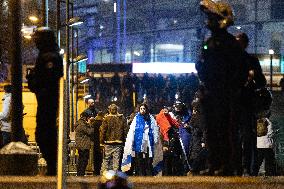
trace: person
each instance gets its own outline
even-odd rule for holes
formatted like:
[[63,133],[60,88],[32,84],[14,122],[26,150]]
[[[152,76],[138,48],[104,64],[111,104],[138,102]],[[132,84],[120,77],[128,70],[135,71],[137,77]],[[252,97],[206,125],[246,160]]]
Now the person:
[[203,0],[200,3],[200,7],[207,17],[207,28],[211,31],[211,35],[202,47],[202,52],[200,60],[197,62],[196,67],[199,78],[204,85],[205,91],[203,106],[205,119],[206,138],[209,156],[208,160],[209,174],[226,175],[234,175],[239,160],[233,158],[238,157],[235,153],[238,146],[238,107],[237,107],[241,89],[244,85],[247,79],[248,71],[247,67],[244,63],[245,59],[243,51],[240,47],[234,36],[228,33],[227,28],[234,24],[233,12],[229,4],[221,1]]
[[97,110],[95,106],[95,102],[94,99],[90,98],[87,100],[87,104],[88,108],[85,110],[84,111],[91,116],[95,118],[97,115]]
[[189,171],[190,167],[188,159],[189,153],[189,149],[191,137],[192,137],[191,128],[189,124],[189,123],[191,116],[191,115],[187,108],[185,104],[178,100],[176,100],[173,106],[173,111],[169,113],[173,118],[177,120],[179,124],[178,135],[181,147],[184,167],[183,171],[183,175],[187,172]]
[[[162,146],[160,138],[159,129],[153,116],[149,112],[148,106],[144,104],[140,104],[139,111],[134,118],[130,126],[125,143],[121,170],[124,172],[129,171],[134,165],[134,176],[150,176],[157,175],[161,174],[162,168],[163,153],[162,152]],[[133,165],[133,161],[135,164]]]
[[169,109],[168,107],[164,107],[156,117],[157,124],[160,128],[160,132],[162,136],[163,150],[163,162],[164,160],[163,170],[162,174],[166,176],[180,175],[181,177],[184,173],[184,169],[183,162],[182,156],[183,158],[183,153],[179,138],[179,129],[180,123],[169,114]]
[[189,162],[191,166],[190,175],[199,175],[201,171],[206,170],[207,154],[207,150],[205,145],[206,141],[206,135],[204,129],[205,129],[204,114],[202,106],[204,93],[204,89],[202,85],[200,85],[198,90],[195,94],[194,100],[192,102],[192,107],[193,109],[191,118],[189,124],[191,126],[192,136],[190,143],[189,150]]
[[5,93],[2,99],[3,103],[2,110],[2,112],[0,112],[1,129],[2,141],[2,146],[4,146],[11,142],[11,129],[12,131],[11,124],[11,107],[12,89],[12,85],[8,84],[9,85],[5,85],[4,88]]
[[255,99],[257,99],[255,96],[257,90],[264,88],[266,85],[266,80],[261,68],[259,61],[255,56],[251,55],[245,51],[249,43],[249,37],[244,33],[240,33],[236,35],[236,38],[244,52],[247,61],[243,63],[248,65],[248,77],[247,81],[243,87],[241,94],[242,94],[240,108],[241,112],[240,123],[241,143],[242,149],[241,148],[242,162],[241,174],[245,176],[252,175],[252,170],[253,160],[256,159],[256,138],[257,140],[256,131],[256,118],[255,114],[264,107],[259,107],[261,103],[255,103]]
[[38,48],[39,52],[35,65],[34,69],[27,74],[28,86],[31,91],[35,93],[37,101],[37,109],[36,122],[37,124],[35,134],[36,141],[39,146],[43,156],[47,163],[47,175],[56,175],[57,155],[57,131],[56,120],[58,115],[59,83],[60,79],[63,75],[63,62],[62,58],[59,53],[59,48],[56,42],[56,39],[53,31],[46,27],[40,27],[34,32],[33,39],[37,48]]
[[284,93],[284,74],[280,80],[279,85],[280,85],[282,94]]
[[99,111],[92,124],[94,128],[94,132],[93,139],[94,143],[93,156],[94,174],[95,175],[100,175],[101,166],[102,162],[102,150],[100,144],[100,130],[104,117],[104,113],[101,111]]
[[257,135],[257,158],[253,166],[253,176],[258,176],[259,170],[264,159],[265,161],[265,167],[264,165],[265,171],[265,175],[268,176],[275,176],[276,174],[276,168],[274,152],[273,147],[274,147],[273,134],[272,124],[268,117],[263,117],[258,119]]
[[123,114],[119,114],[118,112],[118,108],[116,104],[111,104],[108,108],[109,112],[110,113],[104,117],[100,131],[100,144],[105,147],[104,148],[104,155],[101,170],[102,174],[105,171],[109,170],[113,170],[115,171],[120,169],[120,165],[122,154],[123,147],[128,130],[127,122]]
[[77,171],[77,176],[84,176],[85,174],[86,168],[88,163],[91,146],[92,141],[92,137],[94,134],[94,128],[92,125],[92,121],[94,118],[90,115],[85,112],[84,112],[80,114],[80,119],[77,121],[75,131],[76,135],[75,136],[76,147],[78,151],[79,157],[78,156]]

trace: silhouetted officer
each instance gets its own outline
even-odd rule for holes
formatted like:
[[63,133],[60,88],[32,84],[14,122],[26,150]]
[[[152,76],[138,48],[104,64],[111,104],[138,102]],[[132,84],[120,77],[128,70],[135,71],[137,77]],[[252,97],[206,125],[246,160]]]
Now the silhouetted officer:
[[235,37],[239,43],[245,54],[246,60],[243,64],[248,64],[249,74],[247,81],[243,87],[242,92],[241,109],[240,130],[242,146],[242,159],[243,175],[252,175],[252,168],[253,160],[256,160],[256,139],[257,141],[256,128],[257,124],[256,121],[256,112],[261,111],[265,108],[261,107],[261,103],[257,99],[257,93],[256,91],[266,86],[266,80],[261,67],[259,61],[255,56],[251,55],[245,51],[248,45],[249,41],[248,36],[244,33],[240,33]]
[[236,40],[235,37],[227,32],[227,28],[233,24],[233,16],[231,7],[226,3],[220,1],[216,2],[209,0],[202,0],[200,4],[202,12],[205,12],[208,18],[207,25],[208,29],[211,30],[211,36],[205,43],[202,50],[202,57],[196,66],[200,79],[204,84],[205,88],[204,103],[204,113],[206,125],[207,143],[209,154],[209,174],[228,175],[232,175],[240,161],[241,160],[236,158],[239,157],[236,153],[239,146],[239,140],[237,124],[238,120],[237,114],[240,91],[246,80],[248,71],[246,66],[243,62],[244,58],[243,52]]
[[36,137],[36,141],[39,146],[43,156],[47,162],[47,175],[56,175],[57,153],[57,127],[56,120],[58,112],[59,86],[59,81],[63,74],[63,62],[62,58],[59,53],[59,48],[56,42],[56,39],[53,31],[46,27],[42,27],[37,29],[34,34],[33,37],[36,47],[38,48],[39,52],[35,65],[34,69],[27,76],[28,82],[30,90],[35,93],[37,100],[38,105],[37,108],[36,123],[37,123],[35,135]]

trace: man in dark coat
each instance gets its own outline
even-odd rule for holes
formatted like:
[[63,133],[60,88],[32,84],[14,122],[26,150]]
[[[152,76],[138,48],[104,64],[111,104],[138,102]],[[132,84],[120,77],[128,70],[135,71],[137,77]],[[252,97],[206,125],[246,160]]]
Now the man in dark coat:
[[75,139],[76,145],[79,155],[77,166],[77,176],[84,176],[85,174],[86,168],[88,164],[89,157],[91,146],[92,141],[94,133],[94,128],[92,124],[94,117],[92,117],[88,114],[86,112],[82,112],[84,113],[81,113],[80,118],[77,122],[75,131],[76,133]]
[[94,175],[100,175],[101,166],[102,162],[102,148],[100,145],[100,128],[102,124],[104,117],[104,115],[102,111],[99,111],[97,115],[92,123],[92,125],[94,128],[94,136],[93,140],[94,142],[93,157],[94,171]]
[[204,83],[205,90],[204,101],[204,113],[206,125],[207,139],[207,145],[209,152],[209,174],[226,175],[232,175],[236,168],[240,160],[236,159],[236,149],[238,145],[238,131],[237,122],[239,118],[237,113],[240,93],[241,88],[245,83],[248,71],[246,66],[244,63],[244,57],[243,52],[236,40],[235,37],[227,32],[227,28],[233,24],[233,16],[231,7],[226,3],[220,1],[216,2],[209,0],[202,0],[200,4],[202,12],[205,12],[208,18],[207,25],[208,28],[211,32],[211,37],[204,43],[202,50],[202,58],[196,65],[200,80]]
[[35,135],[36,137],[36,141],[39,146],[43,156],[47,163],[47,175],[56,175],[57,155],[57,131],[56,120],[58,112],[59,86],[59,81],[63,74],[63,62],[62,58],[59,53],[59,49],[56,43],[56,39],[53,31],[48,28],[44,27],[36,30],[33,36],[34,41],[39,51],[38,57],[34,69],[27,76],[28,82],[28,86],[31,91],[35,93],[37,100],[37,108],[36,123],[37,123]]
[[[249,41],[248,36],[244,33],[240,33],[235,37],[244,51],[246,58],[246,62],[243,64],[248,64],[249,70],[249,75],[247,81],[243,87],[242,91],[241,110],[240,128],[242,147],[242,163],[243,175],[252,175],[252,166],[253,162],[252,161],[256,159],[256,142],[257,138],[256,131],[256,126],[257,126],[255,113],[263,108],[254,106],[255,98],[255,91],[259,89],[264,88],[266,84],[266,79],[262,72],[262,69],[260,65],[259,61],[256,57],[249,54],[245,51],[248,45]],[[261,105],[256,103],[258,104],[257,106]]]

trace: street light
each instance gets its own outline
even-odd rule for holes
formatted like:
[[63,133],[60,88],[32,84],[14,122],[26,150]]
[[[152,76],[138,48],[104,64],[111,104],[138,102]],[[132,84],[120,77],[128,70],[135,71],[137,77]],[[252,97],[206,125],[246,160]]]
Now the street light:
[[33,15],[31,15],[30,17],[29,15],[29,20],[33,23],[37,23],[39,21],[38,17],[37,17]]
[[273,60],[274,50],[273,49],[269,49],[270,61],[270,89],[272,92],[273,78],[272,79],[273,76]]
[[71,27],[78,26],[82,24],[83,24],[83,20],[79,17],[72,17],[74,18],[70,18],[67,24]]

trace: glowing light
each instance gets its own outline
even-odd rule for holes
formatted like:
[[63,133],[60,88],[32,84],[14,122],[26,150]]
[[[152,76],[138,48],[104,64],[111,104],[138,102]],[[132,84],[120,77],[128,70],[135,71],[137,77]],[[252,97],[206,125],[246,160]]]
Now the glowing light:
[[179,97],[179,95],[177,94],[175,94],[175,99],[178,99]]
[[269,54],[272,55],[274,54],[274,50],[273,49],[269,49]]
[[29,16],[29,20],[34,23],[36,23],[40,20],[35,16]]
[[116,13],[117,9],[116,11],[116,2],[114,2],[114,11],[113,9],[114,13]]
[[141,54],[139,52],[135,51],[132,53],[137,56],[141,56]]
[[89,94],[87,95],[86,95],[82,98],[85,99],[90,98],[92,96]]
[[241,26],[236,26],[236,27],[239,31],[241,28]]
[[62,55],[65,53],[64,49],[60,49],[60,52],[58,52]]
[[82,84],[83,84],[89,81],[89,79],[85,79],[80,82]]
[[207,47],[209,46],[205,45],[202,47],[206,50],[209,48]]
[[174,50],[179,51],[183,50],[184,46],[183,48],[183,45],[173,44],[160,44],[156,46],[157,49],[164,50]]
[[26,39],[30,40],[31,39],[33,38],[29,35],[24,35],[23,37]]
[[195,63],[183,63],[175,62],[177,63],[171,62],[152,62],[148,63],[133,63],[132,66],[132,72],[135,73],[163,73],[167,74],[172,73],[197,73],[196,69],[195,68]]

